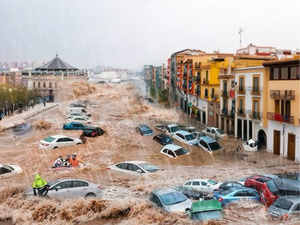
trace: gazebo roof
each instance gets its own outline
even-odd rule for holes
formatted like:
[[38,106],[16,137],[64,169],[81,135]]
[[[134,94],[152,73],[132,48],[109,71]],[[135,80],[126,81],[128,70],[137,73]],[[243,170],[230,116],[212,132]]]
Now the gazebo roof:
[[41,66],[36,68],[35,70],[51,70],[66,71],[70,70],[75,71],[73,70],[78,70],[78,69],[68,64],[58,57],[58,54],[56,54],[56,57],[47,63]]

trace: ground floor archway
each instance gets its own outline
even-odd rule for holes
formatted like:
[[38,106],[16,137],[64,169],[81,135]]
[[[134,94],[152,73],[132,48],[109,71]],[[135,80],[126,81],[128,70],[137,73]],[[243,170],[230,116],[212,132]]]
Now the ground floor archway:
[[258,135],[258,140],[260,141],[261,145],[262,148],[265,149],[267,148],[267,136],[264,130],[259,130]]

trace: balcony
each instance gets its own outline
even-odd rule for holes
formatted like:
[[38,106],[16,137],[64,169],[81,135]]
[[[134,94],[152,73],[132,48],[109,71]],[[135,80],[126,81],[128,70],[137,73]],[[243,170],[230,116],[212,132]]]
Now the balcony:
[[208,99],[208,95],[205,95],[204,98]]
[[205,79],[203,79],[203,84],[209,84],[209,81]]
[[238,109],[237,114],[239,116],[245,117],[246,115],[244,110],[242,109]]
[[281,99],[286,100],[294,100],[295,98],[295,90],[284,90],[282,94],[280,96]]
[[221,93],[222,97],[228,97],[228,93],[226,89],[226,91],[223,90]]
[[253,86],[252,89],[252,95],[260,95],[260,88],[257,86]]
[[281,122],[289,123],[293,124],[294,122],[294,118],[293,116],[289,116],[276,113],[268,112],[267,115],[267,119],[272,120],[278,121]]
[[275,99],[279,99],[280,97],[280,90],[270,90],[270,98]]
[[224,108],[223,110],[222,108],[222,115],[223,115],[227,116],[228,114],[228,110]]
[[251,111],[251,116],[249,116],[253,119],[257,120],[261,120],[262,116],[262,112],[255,112]]
[[195,64],[195,68],[198,69],[200,69],[201,63],[200,61],[200,63],[196,62]]
[[238,90],[238,94],[245,94],[245,90],[244,86],[239,86]]

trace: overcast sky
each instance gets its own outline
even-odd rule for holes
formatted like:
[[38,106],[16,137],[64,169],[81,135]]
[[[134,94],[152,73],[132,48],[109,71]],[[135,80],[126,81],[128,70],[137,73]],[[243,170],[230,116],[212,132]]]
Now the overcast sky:
[[198,49],[209,52],[220,49],[220,52],[233,53],[240,47],[238,30],[242,26],[242,47],[246,47],[250,43],[259,46],[267,46],[295,50],[300,48],[300,0],[206,0],[84,0],[0,0],[0,61],[15,61],[50,60],[55,57],[56,51],[63,60],[76,67],[81,68],[93,67],[97,65],[127,68],[140,70],[144,64],[161,65],[166,62],[172,53],[188,48],[193,49]]

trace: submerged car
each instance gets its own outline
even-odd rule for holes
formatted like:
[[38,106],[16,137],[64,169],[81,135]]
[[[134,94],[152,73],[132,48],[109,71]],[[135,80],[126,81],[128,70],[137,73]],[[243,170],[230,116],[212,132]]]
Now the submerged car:
[[300,219],[300,213],[299,215],[300,207],[300,199],[299,195],[291,195],[289,196],[284,196],[280,197],[270,206],[268,210],[268,214],[274,219],[281,220],[287,220],[293,218],[295,218]]
[[226,190],[219,192],[215,192],[213,196],[213,198],[218,200],[221,204],[223,206],[231,202],[240,200],[244,199],[256,201],[260,201],[259,193],[257,191],[250,188],[244,188],[240,189],[232,189]]
[[4,165],[0,164],[0,177],[3,178],[10,177],[14,175],[22,173],[23,171],[20,166],[16,165]]
[[[79,179],[59,179],[61,180],[56,180],[48,182],[48,184],[50,188],[47,194],[48,198],[76,198],[83,197],[85,198],[100,197],[102,196],[102,192],[101,187],[97,184],[91,183],[87,181]],[[32,189],[27,191],[25,194],[27,196],[31,196],[34,194]]]
[[153,140],[161,144],[162,145],[172,144],[173,143],[173,139],[167,135],[163,134],[157,134],[159,135],[155,135],[153,138]]
[[152,173],[157,171],[162,170],[162,169],[155,165],[149,163],[145,161],[124,161],[126,162],[121,162],[107,167],[107,170],[113,170],[121,172],[123,172],[136,175],[140,175],[144,173]]
[[254,189],[257,189],[255,190],[259,191],[261,190],[261,186],[268,181],[272,179],[272,178],[267,176],[261,175],[253,175],[255,176],[248,177],[245,181],[244,186],[247,187]]
[[218,220],[223,218],[223,211],[222,206],[219,201],[215,199],[210,199],[212,200],[205,200],[193,202],[191,208],[189,212],[189,215],[190,219],[195,220],[199,220],[203,221],[208,220]]
[[200,141],[196,138],[189,132],[182,130],[180,130],[176,132],[173,136],[173,138],[177,140],[186,144],[191,145],[197,146],[199,142]]
[[206,193],[211,193],[216,190],[217,190],[221,183],[219,183],[213,180],[207,179],[193,179],[188,181],[183,184],[184,187],[196,190],[205,192]]
[[171,188],[167,188],[165,189],[158,189],[153,191],[150,195],[150,200],[154,205],[163,209],[168,212],[172,213],[173,212],[179,212],[184,213],[189,209],[191,208],[192,203],[193,202],[180,192],[175,190]]
[[92,121],[89,117],[81,116],[75,116],[71,118],[68,118],[68,122],[78,122],[82,123],[87,124],[91,123]]
[[83,129],[83,132],[84,136],[91,137],[95,137],[103,135],[105,132],[104,130],[99,127],[87,127]]
[[236,189],[245,188],[241,183],[233,181],[226,181],[222,183],[221,183],[218,188],[218,191],[223,191],[227,190]]
[[160,152],[160,153],[168,156],[172,158],[175,158],[181,155],[189,154],[189,151],[185,149],[180,146],[172,144],[167,144],[169,145],[165,145]]
[[201,131],[203,132],[208,136],[210,136],[215,139],[223,139],[223,140],[228,138],[227,134],[224,134],[226,133],[222,130],[218,128],[214,127],[208,127],[204,130]]
[[135,131],[143,136],[149,136],[154,134],[153,130],[146,125],[144,124],[140,124],[139,126],[135,128]]
[[212,154],[218,153],[222,153],[224,152],[224,148],[215,140],[209,137],[205,136],[204,137],[200,137],[198,146],[203,149],[207,151]]
[[70,122],[63,125],[63,127],[64,130],[83,130],[88,128],[91,126],[88,126],[79,122]]
[[187,188],[183,186],[177,186],[172,188],[180,192],[186,196],[187,197],[194,200],[199,200],[205,198],[206,196],[203,192],[196,190]]
[[39,146],[39,148],[44,149],[54,149],[62,147],[70,146],[74,146],[80,144],[82,144],[82,140],[75,138],[63,135],[52,135],[40,141]]

